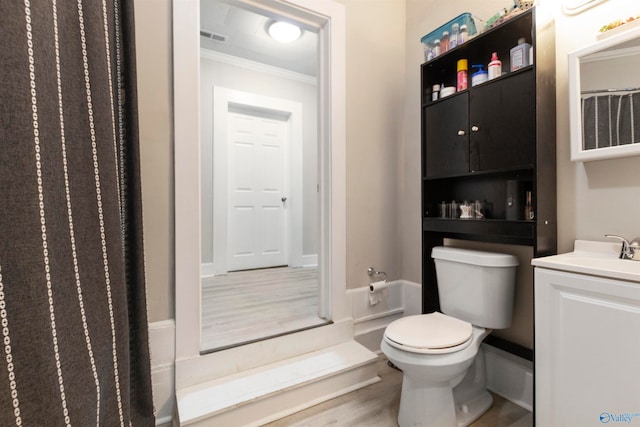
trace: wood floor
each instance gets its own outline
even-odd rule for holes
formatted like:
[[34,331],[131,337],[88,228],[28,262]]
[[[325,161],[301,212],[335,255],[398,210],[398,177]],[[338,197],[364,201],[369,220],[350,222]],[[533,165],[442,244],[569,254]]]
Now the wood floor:
[[317,268],[298,268],[280,267],[274,268],[234,272],[219,276],[204,278],[202,282],[202,328],[201,349],[206,350],[219,349],[287,333],[328,323],[318,316],[318,279]]
[[[386,359],[382,355],[377,362],[379,376],[382,381],[315,406],[265,425],[269,427],[398,427],[397,419],[402,379],[402,373],[387,366]],[[494,402],[492,408],[479,419],[470,427],[529,427],[533,425],[531,413],[526,410],[494,394]]]

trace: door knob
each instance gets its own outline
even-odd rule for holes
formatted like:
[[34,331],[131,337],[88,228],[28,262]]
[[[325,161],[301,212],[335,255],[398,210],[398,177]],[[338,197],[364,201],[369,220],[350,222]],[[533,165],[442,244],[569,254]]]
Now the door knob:
[[474,125],[474,127],[473,125],[471,129],[473,132],[477,132],[479,129],[479,127]]
[[283,203],[286,202],[287,198],[288,197],[284,196],[281,198],[281,200]]
[[460,136],[464,136],[465,135],[465,131],[464,130],[460,130],[456,133]]

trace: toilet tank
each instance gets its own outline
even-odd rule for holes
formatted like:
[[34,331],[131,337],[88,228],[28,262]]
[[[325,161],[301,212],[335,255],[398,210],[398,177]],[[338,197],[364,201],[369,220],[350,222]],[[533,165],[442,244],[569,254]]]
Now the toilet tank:
[[432,251],[432,257],[435,263],[441,312],[484,328],[501,329],[509,327],[511,323],[514,297],[516,268],[519,261],[512,255],[497,253],[447,247],[434,247]]

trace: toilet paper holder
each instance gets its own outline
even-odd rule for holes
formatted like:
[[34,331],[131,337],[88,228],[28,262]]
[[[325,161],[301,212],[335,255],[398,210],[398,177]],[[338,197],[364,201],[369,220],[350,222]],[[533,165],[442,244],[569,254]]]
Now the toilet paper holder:
[[387,279],[387,273],[382,271],[377,271],[372,267],[368,267],[367,272],[368,276],[370,276],[370,281],[374,280],[378,277],[382,277],[385,282]]

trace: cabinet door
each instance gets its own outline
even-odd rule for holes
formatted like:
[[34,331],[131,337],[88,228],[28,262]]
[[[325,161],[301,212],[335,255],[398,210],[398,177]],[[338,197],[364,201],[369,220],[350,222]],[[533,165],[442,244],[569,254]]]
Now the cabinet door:
[[535,85],[533,68],[526,71],[472,89],[470,103],[470,170],[478,171],[511,168],[521,166],[534,165],[535,159],[535,143],[536,139],[535,130]]
[[637,334],[640,329],[640,287],[636,283],[545,269],[535,267],[535,338],[536,424],[540,426],[598,426],[603,424],[624,425],[638,420],[639,407],[640,385],[640,341]]
[[454,175],[469,172],[468,122],[468,103],[469,97],[468,93],[461,93],[425,108],[425,135],[426,177]]

